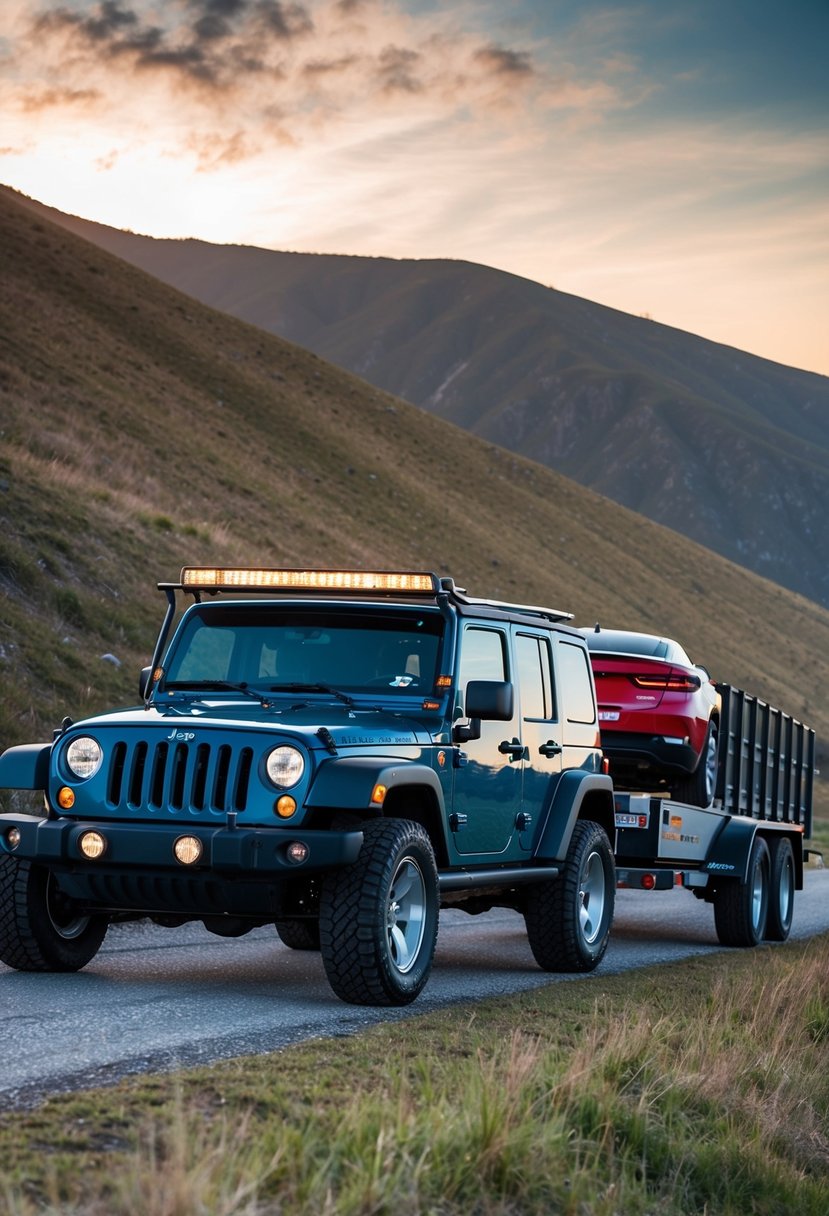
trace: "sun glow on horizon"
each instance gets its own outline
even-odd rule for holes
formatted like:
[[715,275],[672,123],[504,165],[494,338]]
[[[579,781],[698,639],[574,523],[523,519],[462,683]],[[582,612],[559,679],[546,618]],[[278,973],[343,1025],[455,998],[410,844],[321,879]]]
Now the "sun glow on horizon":
[[[12,3],[0,19],[1,179],[32,197],[68,213],[155,237],[182,237],[297,251],[414,258],[452,257],[490,265],[771,358],[828,373],[829,227],[826,217],[829,141],[816,109],[812,124],[784,107],[775,119],[765,99],[710,111],[710,55],[691,52],[694,14],[669,15],[657,6],[647,35],[635,14],[564,1],[555,11],[517,0],[510,20],[460,3],[433,9],[409,0],[318,0],[218,5],[208,0],[161,6],[143,0],[45,1],[41,9]],[[645,53],[646,38],[660,39],[662,59]],[[678,36],[688,44],[680,61],[671,62]]]

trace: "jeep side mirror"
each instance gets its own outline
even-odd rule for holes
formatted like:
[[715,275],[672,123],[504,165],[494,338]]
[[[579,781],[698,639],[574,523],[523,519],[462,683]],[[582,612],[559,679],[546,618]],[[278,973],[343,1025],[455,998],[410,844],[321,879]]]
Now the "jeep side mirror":
[[505,681],[481,680],[470,680],[466,686],[464,713],[469,720],[468,725],[460,724],[453,728],[453,739],[457,742],[465,742],[480,738],[482,720],[509,721],[513,718],[514,698],[514,689],[512,683]]
[[147,666],[141,670],[139,678],[139,696],[143,701],[146,697],[149,683],[152,670],[151,666]]
[[483,680],[470,680],[467,685],[465,696],[465,712],[468,718],[502,721],[509,721],[513,718],[514,692],[512,683],[505,681]]

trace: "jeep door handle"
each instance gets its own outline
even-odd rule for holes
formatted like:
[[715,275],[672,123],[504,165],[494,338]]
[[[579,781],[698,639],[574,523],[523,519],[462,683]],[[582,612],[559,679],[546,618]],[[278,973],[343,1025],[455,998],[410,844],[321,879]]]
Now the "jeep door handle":
[[562,752],[562,746],[554,741],[553,740],[549,740],[539,747],[539,753],[544,756],[549,758]]
[[514,737],[511,741],[505,740],[500,743],[498,747],[499,753],[509,755],[511,759],[519,759],[523,758],[525,749],[521,741]]

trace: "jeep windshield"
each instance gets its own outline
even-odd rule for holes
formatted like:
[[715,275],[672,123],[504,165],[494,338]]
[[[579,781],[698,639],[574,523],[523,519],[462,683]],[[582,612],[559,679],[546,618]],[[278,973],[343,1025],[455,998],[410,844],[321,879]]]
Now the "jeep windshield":
[[332,695],[348,702],[354,694],[364,693],[374,698],[433,695],[444,625],[440,612],[409,609],[298,608],[290,605],[197,604],[183,620],[165,659],[164,691],[237,691],[244,694]]

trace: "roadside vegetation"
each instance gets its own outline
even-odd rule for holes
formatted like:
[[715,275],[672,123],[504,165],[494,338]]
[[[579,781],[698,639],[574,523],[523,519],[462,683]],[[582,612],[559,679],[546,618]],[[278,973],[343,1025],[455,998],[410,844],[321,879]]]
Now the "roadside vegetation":
[[51,1098],[37,1109],[0,1114],[3,1175],[0,1185],[0,1210],[9,1216],[268,1216],[422,1216],[550,1216],[697,1216],[825,1216],[829,1205],[829,945],[829,934],[806,943],[716,955],[641,972],[551,984],[535,992],[393,1021],[351,1037],[314,1042],[266,1055],[175,1074],[128,1080],[113,1088]]

